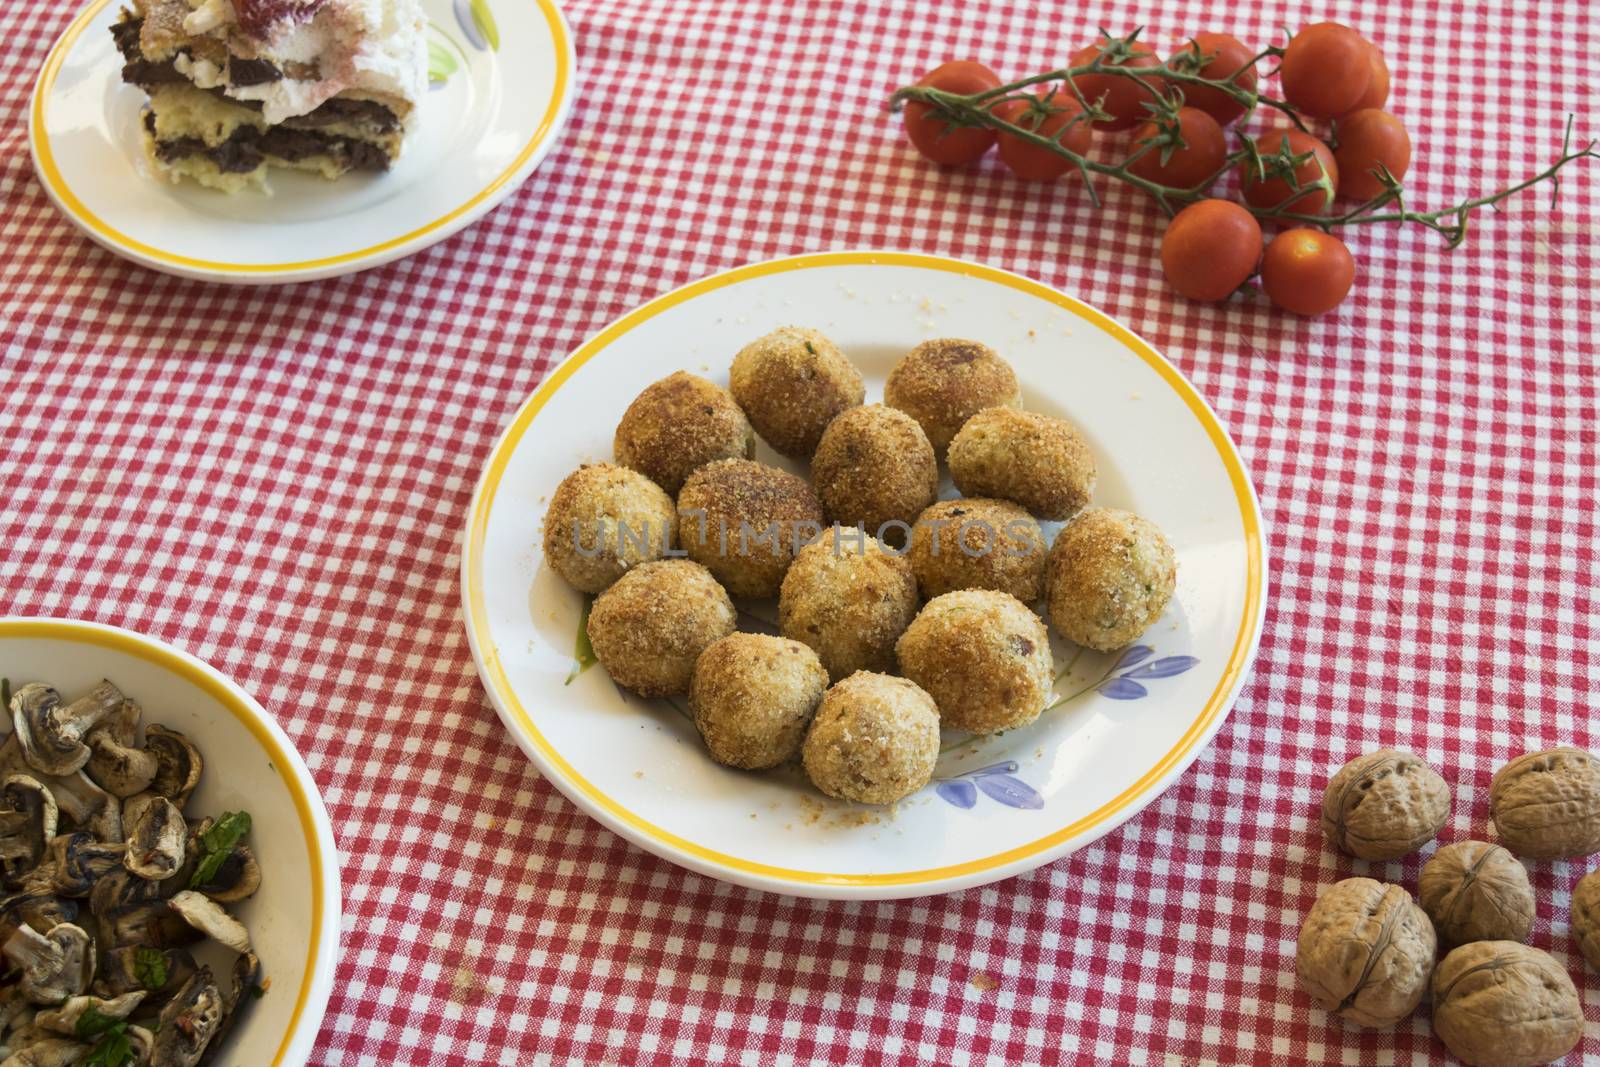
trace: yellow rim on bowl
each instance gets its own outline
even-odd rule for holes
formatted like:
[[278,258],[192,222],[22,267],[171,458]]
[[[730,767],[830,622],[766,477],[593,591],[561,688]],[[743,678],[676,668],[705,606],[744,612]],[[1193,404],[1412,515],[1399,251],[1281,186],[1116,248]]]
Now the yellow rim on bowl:
[[[464,549],[465,607],[487,689],[552,769],[572,790],[644,839],[726,869],[795,884],[870,887],[903,886],[988,872],[1063,844],[1124,813],[1197,747],[1223,712],[1247,664],[1259,630],[1264,593],[1262,527],[1250,482],[1224,428],[1192,386],[1154,349],[1106,315],[1039,282],[989,267],[940,256],[891,252],[834,252],[799,256],[750,265],[706,278],[653,300],[620,319],[586,342],[548,376],[515,416],[492,453],[473,500]],[[662,829],[615,800],[579,773],[543,735],[513,689],[492,642],[484,594],[483,551],[490,512],[511,457],[549,400],[583,365],[638,325],[699,295],[754,278],[820,267],[873,264],[922,268],[962,274],[1011,287],[1055,304],[1114,336],[1152,368],[1179,395],[1205,429],[1230,477],[1246,538],[1247,590],[1236,639],[1217,687],[1176,744],[1132,785],[1095,811],[1032,842],[976,860],[935,868],[884,874],[843,874],[778,867],[717,851]]]
[[[294,766],[290,756],[257,715],[231,689],[193,661],[166,648],[139,640],[124,631],[62,620],[16,619],[0,621],[0,638],[61,640],[104,647],[151,663],[191,683],[223,707],[250,731],[278,767]],[[324,882],[323,857],[311,805],[295,774],[279,774],[291,797],[304,835],[311,876],[311,920],[305,970],[286,1032],[271,1062],[272,1067],[282,1064],[309,1000],[322,936]]]
[[68,214],[103,243],[151,262],[221,273],[247,275],[296,272],[340,265],[393,250],[445,227],[483,203],[510,182],[550,135],[569,93],[571,43],[555,0],[534,0],[547,20],[552,35],[556,61],[554,92],[530,139],[497,177],[466,201],[413,231],[359,250],[311,260],[274,263],[246,264],[208,260],[175,254],[134,239],[95,215],[72,189],[58,167],[51,147],[47,121],[48,100],[69,50],[97,15],[116,0],[94,0],[67,28],[46,59],[35,88],[30,117],[30,134],[42,183]]

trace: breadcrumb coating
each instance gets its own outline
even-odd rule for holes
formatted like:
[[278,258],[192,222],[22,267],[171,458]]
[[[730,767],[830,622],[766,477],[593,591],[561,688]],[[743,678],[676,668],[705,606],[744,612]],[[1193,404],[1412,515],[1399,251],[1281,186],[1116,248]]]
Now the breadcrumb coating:
[[992,348],[975,341],[947,338],[920,342],[891,369],[885,385],[885,403],[912,416],[923,429],[939,458],[943,458],[952,439],[966,421],[980,411],[993,406],[1021,407],[1021,394],[1015,371]]
[[831,677],[836,681],[858,671],[891,671],[894,667],[894,645],[918,610],[917,581],[908,560],[891,552],[880,543],[853,530],[832,530],[817,542],[800,550],[782,584],[779,602],[779,626],[783,635],[812,647]]
[[1055,675],[1046,624],[1020,600],[1006,593],[989,590],[964,590],[944,594],[929,601],[898,641],[897,656],[901,672],[934,697],[943,726],[984,734],[1022,726],[1034,721],[1048,701]]
[[890,804],[921,789],[931,778],[940,751],[939,715],[931,696],[907,679],[860,671],[835,684],[824,696],[802,747],[804,769],[817,788],[831,797],[864,803]]
[[677,511],[667,493],[641,473],[625,468],[602,463],[583,466],[566,477],[552,494],[544,519],[542,545],[545,559],[558,574],[580,592],[600,593],[632,567],[663,557],[673,543]]
[[646,474],[670,494],[677,495],[688,475],[704,464],[723,458],[749,458],[754,455],[755,437],[750,422],[728,391],[701,377],[680,370],[646,387],[627,408],[616,430],[613,448],[618,463]]
[[1084,437],[1070,422],[1041,414],[994,406],[980,412],[967,421],[949,445],[948,462],[953,481],[964,495],[1001,498],[1020,504],[1039,517],[1054,520],[1065,520],[1087,505],[1097,479],[1096,461]]
[[730,371],[731,391],[762,438],[779,454],[805,460],[813,454],[826,427],[840,412],[862,404],[866,392],[860,371],[822,333],[806,327],[784,326],[750,343],[735,356]]
[[1111,651],[1133,642],[1161,616],[1175,589],[1176,555],[1157,525],[1123,509],[1088,508],[1059,532],[1050,554],[1047,576],[1048,611],[1051,622],[1064,638],[1094,650]]
[[661,697],[687,692],[697,659],[706,648],[735,630],[736,612],[726,591],[702,565],[685,559],[668,559],[640,565],[632,569],[594,600],[586,630],[597,659],[617,684],[647,697]]
[[705,565],[733,596],[776,597],[797,549],[819,535],[824,521],[822,507],[808,481],[798,476],[752,460],[732,459],[712,462],[691,474],[678,498],[679,540],[691,558]]
[[697,726],[713,758],[726,765],[747,769],[762,769],[777,766],[798,754],[807,728],[828,685],[828,675],[813,651],[799,642],[767,635],[735,632],[709,646],[697,661],[690,688],[690,706]]
[[[920,513],[937,499],[938,469],[933,450],[920,426],[911,417],[890,407],[875,404],[851,409],[837,416],[824,433],[812,461],[812,479],[829,520],[848,526],[863,525],[868,533],[897,544]],[[898,533],[884,536],[888,523],[905,524],[905,531],[889,526]]]
[[1037,522],[1019,505],[1007,501],[974,497],[936,502],[921,514],[913,531],[908,556],[925,599],[961,589],[987,589],[1005,592],[1029,605],[1043,597],[1049,547]]

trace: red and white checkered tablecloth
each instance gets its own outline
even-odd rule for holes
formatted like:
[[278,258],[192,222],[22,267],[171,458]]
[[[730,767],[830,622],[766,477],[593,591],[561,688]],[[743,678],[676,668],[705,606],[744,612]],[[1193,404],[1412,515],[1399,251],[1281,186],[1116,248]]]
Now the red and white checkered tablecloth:
[[[278,715],[316,775],[336,825],[346,890],[343,959],[313,1062],[336,1064],[1063,1062],[1445,1062],[1424,1010],[1393,1034],[1358,1034],[1312,1009],[1292,980],[1296,929],[1319,884],[1368,871],[1414,885],[1419,861],[1371,866],[1330,853],[1315,828],[1315,802],[1330,767],[1383,742],[1413,747],[1459,784],[1448,839],[1486,834],[1489,776],[1514,753],[1559,742],[1600,747],[1597,640],[1597,168],[1572,171],[1556,208],[1539,192],[1477,217],[1470,243],[1452,254],[1425,232],[1368,227],[1349,238],[1361,265],[1357,293],[1335,313],[1308,323],[1241,301],[1219,309],[1174,298],[1158,276],[1159,219],[1138,196],[1112,191],[1098,213],[1079,194],[1013,182],[994,164],[944,173],[915,159],[884,110],[885,94],[946,57],[982,57],[1010,77],[1054,65],[1095,28],[1142,25],[1163,50],[1191,31],[1222,30],[1259,42],[1277,25],[1337,16],[1374,36],[1396,70],[1392,105],[1414,134],[1413,197],[1437,204],[1536,170],[1556,150],[1568,111],[1593,135],[1600,31],[1588,0],[1421,4],[1110,0],[1098,6],[850,0],[569,0],[583,87],[572,123],[542,167],[506,204],[460,235],[398,264],[340,280],[276,289],[230,289],[180,281],[127,265],[80,237],[49,205],[29,165],[24,115],[33,78],[71,6],[17,1],[0,9],[0,612],[82,617],[125,625],[179,644],[229,672]],[[654,295],[724,267],[800,251],[876,245],[970,257],[1039,277],[1106,309],[1166,351],[1217,409],[1252,469],[1270,528],[1273,600],[1256,670],[1215,742],[1161,799],[1100,843],[1022,878],[945,897],[857,905],[771,897],[688,874],[601,830],[534,773],[486,705],[465,644],[456,583],[461,527],[471,487],[496,433],[554,362],[604,323]],[[1589,999],[1588,1055],[1600,1058],[1600,976],[1586,972],[1567,931],[1568,896],[1583,863],[1533,864],[1541,905],[1532,941],[1564,962]]]

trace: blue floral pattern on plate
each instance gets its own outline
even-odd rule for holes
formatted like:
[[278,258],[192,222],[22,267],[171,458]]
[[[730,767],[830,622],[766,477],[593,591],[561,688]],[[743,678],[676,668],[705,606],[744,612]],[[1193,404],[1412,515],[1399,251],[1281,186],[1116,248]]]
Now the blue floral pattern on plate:
[[1020,768],[1016,761],[1005,761],[968,772],[961,776],[939,780],[935,790],[939,796],[956,807],[970,809],[975,806],[979,792],[1006,806],[1022,809],[1039,809],[1043,807],[1043,799],[1037,791],[1013,774]]
[[[1198,657],[1183,655],[1168,656],[1152,659],[1156,649],[1147,645],[1134,645],[1125,650],[1100,680],[1053,703],[1049,711],[1091,690],[1111,699],[1127,701],[1140,699],[1150,694],[1145,682],[1172,677],[1188,671],[1199,663]],[[1037,791],[1014,774],[1020,767],[1015,760],[990,765],[953,777],[937,779],[935,792],[945,801],[963,810],[975,808],[980,793],[1011,808],[1036,810],[1043,807],[1043,799]]]

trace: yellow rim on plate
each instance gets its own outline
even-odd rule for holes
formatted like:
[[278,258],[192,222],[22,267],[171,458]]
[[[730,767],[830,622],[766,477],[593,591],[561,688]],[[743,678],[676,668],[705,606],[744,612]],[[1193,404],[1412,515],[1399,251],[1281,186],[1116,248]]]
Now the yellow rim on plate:
[[[1250,481],[1223,427],[1191,385],[1149,345],[1103,313],[1038,282],[1000,270],[944,257],[913,253],[837,252],[799,256],[751,265],[709,277],[651,301],[610,325],[575,351],[541,385],[519,411],[493,451],[472,503],[463,561],[466,606],[488,690],[560,776],[588,800],[647,839],[731,870],[794,883],[842,886],[899,886],[966,876],[998,868],[1062,844],[1123,813],[1196,747],[1221,714],[1249,659],[1259,626],[1264,589],[1262,531]],[[939,270],[992,281],[1038,297],[1081,317],[1121,341],[1153,369],[1180,396],[1207,431],[1228,473],[1240,510],[1247,550],[1247,591],[1236,641],[1215,690],[1178,742],[1131,786],[1095,811],[1032,842],[984,858],[937,868],[886,874],[840,874],[778,867],[719,852],[660,828],[601,791],[577,771],[544,737],[512,688],[492,642],[484,596],[483,549],[489,515],[511,456],[541,410],[575,371],[625,333],[657,315],[705,293],[754,278],[819,267],[875,264]]]
[[36,85],[30,119],[30,134],[35,150],[41,181],[75,220],[107,244],[154,262],[223,273],[258,274],[310,270],[352,262],[407,244],[445,227],[494,195],[513,178],[550,134],[568,93],[570,40],[555,0],[534,0],[547,20],[553,39],[556,62],[554,93],[532,136],[502,173],[467,201],[424,225],[405,234],[356,251],[310,260],[278,263],[244,264],[206,260],[174,254],[128,237],[94,214],[71,189],[60,171],[51,148],[47,122],[47,101],[68,51],[98,14],[116,0],[95,0],[68,27],[47,58]]
[[[120,631],[59,620],[0,620],[0,638],[44,638],[96,645],[141,659],[173,673],[206,693],[249,729],[279,768],[292,766],[291,758],[259,718],[232,690],[187,658],[162,647],[143,643]],[[305,839],[312,881],[311,918],[305,972],[285,1034],[270,1064],[274,1067],[282,1063],[309,999],[321,940],[323,917],[323,859],[310,803],[296,776],[284,773],[279,775],[291,795]]]

